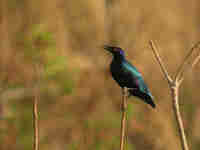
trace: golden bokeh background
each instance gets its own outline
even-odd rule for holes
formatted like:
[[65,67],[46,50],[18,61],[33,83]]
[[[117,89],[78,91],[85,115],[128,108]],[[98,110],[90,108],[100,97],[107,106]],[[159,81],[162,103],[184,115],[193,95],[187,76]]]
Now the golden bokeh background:
[[[35,85],[40,88],[39,112],[40,136],[40,150],[114,150],[119,149],[120,131],[120,114],[121,90],[111,77],[109,71],[111,56],[102,48],[102,44],[111,44],[124,48],[128,59],[141,71],[154,97],[158,108],[154,110],[133,96],[129,100],[126,150],[173,150],[181,148],[173,112],[169,88],[148,44],[149,40],[156,40],[159,47],[159,51],[171,75],[174,74],[189,50],[200,38],[200,21],[199,0],[173,0],[164,1],[156,0],[151,1],[141,0],[76,0],[72,1],[60,0],[43,1],[37,0],[0,0],[0,7],[0,124],[0,150],[13,150],[32,149],[33,137],[32,105]],[[192,150],[199,150],[200,146],[200,103],[198,94],[200,87],[200,77],[199,64],[194,69],[186,72],[184,81],[180,90],[180,107],[189,144]],[[37,63],[40,67],[40,78],[38,82],[34,68]]]

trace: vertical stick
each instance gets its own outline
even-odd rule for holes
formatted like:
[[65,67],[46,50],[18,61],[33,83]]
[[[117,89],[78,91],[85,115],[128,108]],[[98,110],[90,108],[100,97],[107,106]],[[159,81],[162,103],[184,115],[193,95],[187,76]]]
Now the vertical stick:
[[37,80],[35,88],[33,107],[33,120],[34,136],[34,150],[39,150],[39,130],[38,115],[38,104],[39,98],[38,87],[39,89],[38,85],[40,76],[39,73],[39,67],[37,64],[35,67],[35,72],[37,77],[36,80]]
[[184,130],[183,122],[181,116],[179,108],[179,98],[178,100],[179,96],[178,98],[179,90],[179,85],[175,85],[177,86],[171,87],[171,91],[173,102],[173,109],[175,116],[177,124],[180,137],[180,139],[182,147],[183,150],[189,150],[189,149],[186,138]]
[[122,90],[122,99],[121,110],[122,114],[121,123],[121,135],[120,146],[120,150],[123,150],[124,148],[125,138],[125,134],[126,120],[126,112],[127,104],[126,100],[128,93],[127,95],[128,91],[128,90],[125,86]]
[[38,127],[38,98],[37,93],[34,98],[33,111],[34,111],[33,116],[34,119],[33,123],[34,129],[34,150],[39,150],[38,145],[38,132],[39,134]]

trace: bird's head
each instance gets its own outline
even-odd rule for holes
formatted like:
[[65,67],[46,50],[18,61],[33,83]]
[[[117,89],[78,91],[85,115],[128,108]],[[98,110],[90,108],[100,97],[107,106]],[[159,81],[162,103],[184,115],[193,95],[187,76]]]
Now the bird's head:
[[112,55],[116,58],[124,58],[125,57],[125,53],[124,52],[120,47],[116,47],[112,46],[104,45],[104,49],[110,52],[111,54],[112,52]]

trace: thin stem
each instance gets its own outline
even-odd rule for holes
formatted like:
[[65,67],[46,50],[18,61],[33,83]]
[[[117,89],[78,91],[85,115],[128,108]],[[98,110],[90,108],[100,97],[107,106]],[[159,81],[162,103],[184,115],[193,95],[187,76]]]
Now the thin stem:
[[179,96],[178,98],[179,90],[179,86],[177,85],[171,88],[171,92],[173,100],[173,109],[175,116],[177,124],[180,137],[181,141],[182,149],[185,150],[189,150],[185,134],[184,129],[183,123],[180,112],[179,105]]
[[38,108],[39,94],[38,89],[39,91],[39,87],[38,87],[40,80],[39,65],[37,64],[35,65],[36,81],[37,79],[36,83],[34,96],[33,113],[33,120],[34,136],[34,150],[39,150],[39,129],[38,114]]
[[180,80],[184,80],[180,78],[183,78],[181,77],[186,67],[187,61],[190,57],[196,48],[198,48],[198,47],[200,43],[200,41],[196,43],[190,50],[184,59],[182,63],[179,67],[175,76],[175,80],[179,81]]
[[120,146],[120,150],[124,150],[125,136],[126,119],[126,112],[127,104],[126,99],[128,94],[128,90],[126,87],[122,89],[122,95],[123,95],[121,107],[122,116],[121,121],[121,135]]
[[165,76],[165,77],[170,85],[172,82],[172,80],[169,74],[168,73],[168,72],[160,56],[155,45],[153,41],[152,40],[148,43],[150,43],[150,45],[155,57],[159,64],[162,71]]
[[33,118],[34,122],[33,120],[34,134],[34,150],[39,150],[39,136],[38,121],[38,98],[39,98],[37,94],[35,94],[33,108]]
[[[185,68],[187,67],[183,67],[183,69],[180,73],[180,75],[178,75],[175,79],[180,85],[184,79],[183,74],[186,69]],[[191,68],[188,69],[193,69],[198,62],[199,62],[200,58],[200,50],[199,52],[195,58],[191,65]],[[192,48],[193,49],[197,48],[200,43],[199,42],[196,44],[197,45]]]
[[192,68],[194,68],[197,63],[199,62],[200,58],[200,51],[199,53],[194,60],[192,64]]

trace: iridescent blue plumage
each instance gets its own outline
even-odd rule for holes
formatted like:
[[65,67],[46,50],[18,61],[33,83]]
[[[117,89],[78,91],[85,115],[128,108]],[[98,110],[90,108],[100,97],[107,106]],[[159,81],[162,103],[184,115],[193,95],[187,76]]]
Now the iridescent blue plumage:
[[129,88],[129,94],[134,96],[138,97],[148,104],[150,104],[154,109],[155,105],[153,101],[153,97],[150,92],[144,81],[140,72],[132,65],[126,60],[124,52],[121,48],[118,47],[104,46],[104,48],[113,54],[113,59],[111,63],[110,69],[113,79],[118,83],[121,88],[125,87]]

